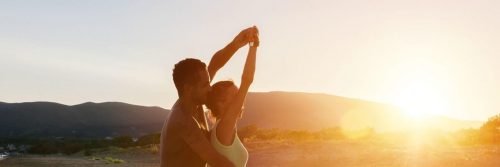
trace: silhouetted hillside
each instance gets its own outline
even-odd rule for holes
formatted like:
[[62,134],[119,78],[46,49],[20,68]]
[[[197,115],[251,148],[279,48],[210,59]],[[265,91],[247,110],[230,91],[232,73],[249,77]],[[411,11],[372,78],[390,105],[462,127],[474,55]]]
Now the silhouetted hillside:
[[435,116],[420,120],[416,120],[405,113],[395,106],[363,100],[323,94],[288,92],[268,92],[264,93],[250,93],[247,97],[245,108],[245,113],[239,125],[241,127],[255,123],[258,127],[267,128],[298,129],[305,130],[317,130],[328,127],[340,126],[347,129],[374,128],[379,131],[399,131],[417,127],[422,128],[428,128],[444,130],[455,130],[463,128],[478,127],[482,124],[478,121],[467,121],[457,120],[439,116]]
[[[378,131],[393,131],[406,130],[417,127],[431,128],[445,130],[455,130],[463,128],[478,127],[482,124],[478,121],[465,121],[436,116],[417,121],[407,115],[398,108],[390,105],[362,100],[323,94],[287,92],[267,92],[265,93],[250,93],[247,97],[243,119],[239,123],[239,127],[255,124],[261,128],[278,128],[285,129],[316,130],[324,128],[339,126],[346,129],[373,128]],[[160,131],[169,111],[158,107],[146,107],[117,102],[97,103],[87,103],[71,106],[48,102],[10,103],[0,103],[0,137],[17,137],[21,136],[42,137],[52,136],[99,137],[127,135],[138,136]]]
[[136,136],[141,136],[150,133],[160,131],[164,120],[170,111],[157,107],[146,107],[117,102],[95,103],[90,102],[72,106],[49,102],[4,103],[0,103],[0,137],[101,137],[127,135]]

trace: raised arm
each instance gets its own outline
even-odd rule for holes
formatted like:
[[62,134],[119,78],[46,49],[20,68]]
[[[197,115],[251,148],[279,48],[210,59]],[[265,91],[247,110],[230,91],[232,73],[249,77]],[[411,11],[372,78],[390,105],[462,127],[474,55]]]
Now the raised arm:
[[224,131],[233,130],[236,126],[237,120],[241,114],[241,110],[243,105],[250,86],[252,84],[256,67],[256,56],[257,48],[259,41],[257,36],[257,38],[254,45],[249,47],[248,56],[247,56],[242,76],[241,80],[240,87],[236,96],[232,101],[228,109],[223,116],[220,123],[220,129],[225,129]]
[[215,53],[212,57],[208,66],[208,70],[210,78],[210,81],[212,81],[216,74],[218,70],[224,66],[234,54],[237,50],[246,45],[249,41],[251,33],[255,31],[255,27],[251,27],[241,31],[231,42],[222,49]]

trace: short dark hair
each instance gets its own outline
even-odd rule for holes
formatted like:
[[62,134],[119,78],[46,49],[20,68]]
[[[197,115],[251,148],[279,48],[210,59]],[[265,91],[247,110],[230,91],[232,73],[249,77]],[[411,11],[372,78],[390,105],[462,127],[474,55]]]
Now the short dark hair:
[[214,118],[219,118],[221,113],[220,109],[218,108],[217,107],[217,102],[224,96],[226,92],[229,87],[236,87],[236,86],[233,81],[228,80],[226,81],[220,81],[214,84],[209,92],[208,91],[206,107],[211,111],[212,116],[216,117]]
[[178,93],[179,97],[180,97],[183,91],[183,85],[185,84],[189,84],[193,85],[198,82],[200,81],[199,74],[200,70],[206,70],[206,64],[203,62],[197,59],[191,58],[187,58],[183,60],[178,62],[174,67],[172,76],[173,76],[174,83]]

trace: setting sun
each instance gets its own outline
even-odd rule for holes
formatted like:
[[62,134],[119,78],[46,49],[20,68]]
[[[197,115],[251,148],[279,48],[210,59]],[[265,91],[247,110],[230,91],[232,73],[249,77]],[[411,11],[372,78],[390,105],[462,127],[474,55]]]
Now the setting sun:
[[348,167],[355,166],[409,166],[440,167],[445,166],[500,167],[500,38],[500,0],[454,1],[417,0],[293,1],[258,0],[210,1],[158,1],[88,0],[84,1],[0,1],[0,107],[0,166],[34,167],[45,166],[139,166],[143,167],[174,166],[231,166],[238,167],[289,166],[293,167],[324,166]]
[[444,95],[440,94],[438,90],[432,85],[421,80],[416,79],[413,83],[403,86],[399,91],[399,95],[394,99],[394,103],[398,106],[402,108],[407,113],[414,117],[420,118],[424,118],[433,115],[439,115],[445,113],[448,109],[446,103],[446,98]]

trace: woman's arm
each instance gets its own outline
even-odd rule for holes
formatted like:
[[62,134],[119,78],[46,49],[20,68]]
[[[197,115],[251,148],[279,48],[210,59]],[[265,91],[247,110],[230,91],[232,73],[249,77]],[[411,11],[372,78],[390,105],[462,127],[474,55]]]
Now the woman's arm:
[[210,78],[210,82],[212,81],[216,74],[218,70],[224,66],[235,53],[237,50],[244,46],[249,42],[249,38],[250,34],[252,34],[255,28],[256,27],[251,27],[241,31],[228,45],[214,54],[209,63],[207,68],[209,73]]
[[235,124],[237,119],[240,117],[241,111],[242,108],[248,92],[249,88],[253,81],[254,77],[256,62],[256,55],[257,47],[250,47],[249,50],[241,80],[241,82],[240,87],[236,96],[231,102],[229,108],[228,106],[228,111],[225,112],[222,119],[225,119],[230,120]]
[[224,114],[219,122],[217,126],[217,137],[220,142],[225,145],[230,145],[233,141],[235,136],[236,124],[241,114],[241,110],[243,105],[250,86],[253,81],[254,77],[256,62],[256,56],[257,46],[250,46],[244,69],[239,90],[236,96],[232,101],[228,109]]

